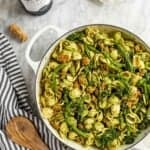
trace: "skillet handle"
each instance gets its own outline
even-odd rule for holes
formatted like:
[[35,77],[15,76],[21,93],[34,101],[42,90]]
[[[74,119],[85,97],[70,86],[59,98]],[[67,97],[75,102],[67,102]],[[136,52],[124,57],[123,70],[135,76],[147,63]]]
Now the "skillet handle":
[[59,28],[52,25],[47,25],[49,26],[46,26],[37,32],[33,37],[29,43],[25,52],[25,56],[28,63],[33,70],[35,74],[36,74],[38,66],[39,66],[40,61],[33,61],[30,56],[30,54],[32,47],[34,43],[39,37],[39,36],[45,32],[47,30],[53,30],[57,32],[57,35],[58,37],[64,34],[66,32],[63,30],[59,29]]

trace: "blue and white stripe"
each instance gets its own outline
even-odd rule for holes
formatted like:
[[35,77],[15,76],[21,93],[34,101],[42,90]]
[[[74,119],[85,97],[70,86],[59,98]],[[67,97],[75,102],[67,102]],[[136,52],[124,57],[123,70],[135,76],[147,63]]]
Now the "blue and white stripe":
[[40,119],[33,115],[30,107],[28,103],[28,94],[24,80],[22,74],[12,47],[7,39],[4,35],[0,33],[0,149],[3,150],[26,150],[26,148],[20,146],[12,142],[7,136],[5,130],[5,126],[10,119],[15,116],[24,116],[31,120],[34,123],[38,130],[40,135],[43,140],[49,147],[49,149],[54,150],[64,150],[69,149],[60,142],[53,136]]

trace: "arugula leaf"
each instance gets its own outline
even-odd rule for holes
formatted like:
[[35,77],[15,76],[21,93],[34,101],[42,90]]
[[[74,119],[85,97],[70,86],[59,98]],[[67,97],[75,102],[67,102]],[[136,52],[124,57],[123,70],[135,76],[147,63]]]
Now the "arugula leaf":
[[128,135],[130,136],[125,136],[124,141],[125,144],[132,144],[134,142],[135,138],[133,135]]
[[64,68],[66,64],[61,64],[57,66],[54,70],[54,72],[52,72],[51,82],[51,86],[54,91],[56,92],[57,88],[57,83],[56,78],[57,80],[57,74],[60,70]]
[[88,50],[91,51],[95,52],[96,53],[100,53],[100,51],[93,46],[91,45],[86,45]]
[[[85,137],[89,136],[88,135],[88,133],[81,130],[82,129],[77,128],[75,121],[75,119],[72,114],[73,108],[74,110],[75,104],[71,101],[69,101],[69,98],[68,93],[66,90],[63,97],[64,98],[65,104],[65,108],[64,112],[65,110],[64,114],[65,120],[69,127],[75,132],[79,135]],[[83,105],[84,104],[79,102],[77,106],[80,108],[78,108],[80,112],[80,109],[82,109]]]
[[116,42],[116,46],[118,50],[122,56],[122,58],[123,56],[127,64],[127,68],[132,72],[134,71],[134,68],[130,60],[129,53],[125,51],[121,45],[117,43]]
[[98,147],[101,148],[105,148],[110,145],[108,144],[112,144],[111,143],[114,139],[118,138],[119,134],[120,136],[119,130],[118,132],[116,128],[111,128],[107,130],[104,132],[105,133],[101,135],[96,137],[96,142]]
[[83,39],[81,38],[85,36],[85,35],[83,31],[79,31],[79,32],[74,33],[68,36],[67,39],[71,41],[81,41]]
[[107,64],[108,66],[114,70],[118,71],[119,73],[122,69],[120,68],[123,67],[123,64],[121,64],[111,59],[111,57],[105,52],[103,52],[104,57],[110,61],[110,64]]

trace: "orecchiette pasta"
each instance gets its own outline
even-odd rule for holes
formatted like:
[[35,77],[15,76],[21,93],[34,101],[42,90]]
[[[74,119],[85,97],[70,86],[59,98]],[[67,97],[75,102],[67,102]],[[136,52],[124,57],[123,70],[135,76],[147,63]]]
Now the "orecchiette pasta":
[[77,32],[73,33],[59,42],[52,53],[49,61],[43,70],[40,84],[41,88],[40,99],[42,114],[58,132],[62,138],[67,138],[83,145],[96,147],[102,150],[118,150],[119,145],[129,144],[133,143],[140,131],[149,127],[150,123],[150,53],[138,43],[125,37],[121,32],[112,33],[102,32],[98,26],[91,26]]

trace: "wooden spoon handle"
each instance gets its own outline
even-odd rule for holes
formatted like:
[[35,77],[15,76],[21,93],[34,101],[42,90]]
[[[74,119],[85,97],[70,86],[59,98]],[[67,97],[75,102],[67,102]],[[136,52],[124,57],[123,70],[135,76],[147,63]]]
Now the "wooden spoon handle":
[[30,149],[33,150],[49,150],[49,148],[44,144],[41,145],[39,144],[34,146]]
[[41,139],[37,138],[36,138],[34,142],[32,141],[31,145],[31,149],[34,150],[49,150],[49,148],[47,146]]
[[30,149],[33,150],[49,150],[48,146],[42,141],[36,129],[32,123],[32,122],[27,119],[23,117],[15,117],[13,118],[7,123],[6,128],[6,132],[8,136],[9,136],[11,140],[20,145]]

